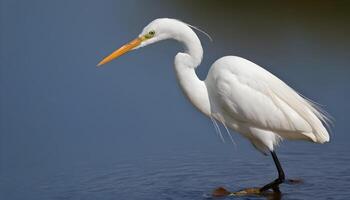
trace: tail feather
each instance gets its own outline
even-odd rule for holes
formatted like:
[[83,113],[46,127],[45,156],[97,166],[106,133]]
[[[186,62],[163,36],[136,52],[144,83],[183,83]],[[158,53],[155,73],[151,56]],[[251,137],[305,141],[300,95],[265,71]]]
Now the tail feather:
[[[271,92],[277,97],[287,104],[291,108],[302,118],[309,124],[312,129],[312,132],[315,137],[310,138],[315,142],[322,143],[329,142],[330,138],[327,128],[329,129],[331,122],[331,117],[324,111],[314,102],[304,97],[298,93],[292,88],[283,82],[278,79],[273,79],[281,84],[271,84]],[[287,118],[288,116],[287,112],[286,114]],[[290,124],[293,126],[293,123]]]

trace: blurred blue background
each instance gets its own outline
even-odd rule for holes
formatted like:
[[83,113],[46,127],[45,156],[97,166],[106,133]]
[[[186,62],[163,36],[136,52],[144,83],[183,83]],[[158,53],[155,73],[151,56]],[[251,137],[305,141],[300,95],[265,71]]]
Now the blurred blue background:
[[350,154],[348,124],[350,89],[350,26],[349,2],[343,1],[284,1],[252,1],[247,3],[226,1],[111,1],[90,1],[1,0],[0,61],[0,199],[203,199],[214,187],[223,186],[235,190],[246,187],[263,185],[275,177],[276,173],[272,159],[261,155],[245,140],[235,133],[236,146],[228,142],[222,143],[216,133],[211,121],[194,109],[180,91],[173,70],[173,58],[182,47],[174,41],[166,41],[130,53],[101,68],[94,67],[102,58],[118,47],[136,36],[152,20],[161,17],[177,18],[203,29],[215,39],[212,43],[202,34],[198,33],[204,49],[204,59],[197,71],[200,78],[204,79],[211,64],[220,57],[226,55],[237,55],[248,59],[266,68],[306,96],[321,104],[335,119],[330,144],[320,145],[303,142],[284,142],[277,152],[289,178],[303,178],[304,184],[293,186],[283,185],[282,189],[285,193],[282,199],[345,199],[350,196]]

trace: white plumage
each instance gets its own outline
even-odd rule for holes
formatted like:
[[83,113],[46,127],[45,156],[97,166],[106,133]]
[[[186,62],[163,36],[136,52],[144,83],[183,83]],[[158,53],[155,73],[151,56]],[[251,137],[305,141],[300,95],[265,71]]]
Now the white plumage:
[[174,39],[184,45],[185,51],[177,54],[174,61],[176,76],[185,95],[196,108],[209,117],[218,121],[246,137],[260,151],[264,153],[270,151],[276,165],[279,174],[278,179],[260,188],[261,193],[271,188],[276,192],[280,192],[278,186],[285,181],[284,173],[274,150],[275,146],[283,139],[296,140],[305,140],[317,143],[324,143],[330,140],[327,130],[324,126],[328,119],[313,103],[300,95],[281,80],[269,72],[250,61],[236,56],[228,56],[218,59],[212,66],[205,80],[200,80],[197,76],[195,70],[201,63],[203,52],[200,40],[191,28],[192,26],[175,19],[161,18],[153,21],[145,27],[136,39],[123,46],[101,61],[98,65],[102,65],[127,52],[166,39]]
[[218,59],[212,66],[205,80],[201,81],[196,75],[195,70],[202,60],[203,52],[200,40],[191,28],[194,27],[175,19],[161,18],[153,21],[143,29],[138,38],[114,52],[98,64],[101,65],[106,63],[130,50],[137,49],[162,40],[170,39],[174,39],[183,44],[186,52],[178,53],[175,58],[175,70],[180,86],[193,105],[206,115],[217,120],[230,128],[235,130],[250,140],[255,147],[262,152],[274,150],[274,146],[282,139],[303,140],[307,140],[318,143],[329,142],[329,135],[323,123],[327,124],[327,117],[321,112],[317,108],[314,104],[301,96],[286,84],[275,76],[269,72],[250,61],[236,56],[228,56]]
[[259,150],[264,151],[268,150],[272,151],[274,146],[282,139],[303,140],[308,140],[319,143],[329,142],[329,136],[327,131],[321,121],[325,120],[324,115],[320,112],[307,100],[302,97],[286,84],[275,76],[257,65],[245,59],[235,56],[226,56],[216,61],[212,66],[205,81],[207,87],[209,92],[212,104],[212,113],[216,119],[239,132],[249,139]]

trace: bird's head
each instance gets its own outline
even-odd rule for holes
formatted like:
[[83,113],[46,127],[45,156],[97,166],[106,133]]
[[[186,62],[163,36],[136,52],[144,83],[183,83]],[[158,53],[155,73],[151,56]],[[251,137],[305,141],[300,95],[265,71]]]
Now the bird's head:
[[184,40],[186,37],[195,35],[191,28],[185,23],[175,19],[165,18],[159,18],[149,23],[135,39],[124,45],[103,59],[97,66],[100,66],[107,63],[120,56],[132,50],[134,50],[162,40],[169,39],[174,39],[180,41]]
[[186,24],[180,21],[173,19],[165,18],[161,18],[153,21],[146,26],[139,35],[138,37],[116,50],[96,65],[100,66],[109,62],[128,52],[148,45],[159,41],[171,38],[176,39],[180,39],[177,30],[181,29],[180,30],[185,28],[190,29]]

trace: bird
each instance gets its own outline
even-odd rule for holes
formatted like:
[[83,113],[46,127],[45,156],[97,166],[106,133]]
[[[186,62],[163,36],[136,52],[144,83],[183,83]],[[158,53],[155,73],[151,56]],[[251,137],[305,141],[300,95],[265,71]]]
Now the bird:
[[262,67],[248,60],[238,56],[224,56],[214,62],[204,80],[198,78],[196,71],[203,58],[203,49],[200,40],[195,32],[195,27],[177,19],[165,18],[159,18],[150,22],[134,40],[122,46],[100,61],[96,66],[101,66],[128,52],[168,39],[176,40],[183,45],[183,50],[175,55],[174,66],[177,79],[181,89],[190,102],[203,114],[215,120],[249,140],[256,149],[266,155],[271,154],[278,173],[277,179],[259,188],[259,192],[271,191],[280,193],[279,185],[286,182],[285,174],[276,153],[276,148],[282,140],[302,140],[322,144],[330,141],[328,125],[330,117],[312,101],[300,94],[280,79]]

